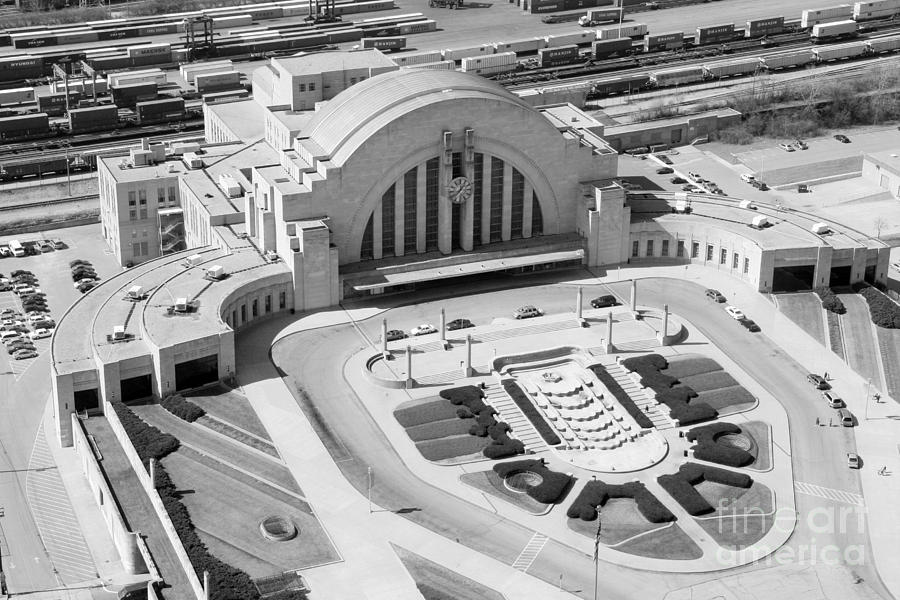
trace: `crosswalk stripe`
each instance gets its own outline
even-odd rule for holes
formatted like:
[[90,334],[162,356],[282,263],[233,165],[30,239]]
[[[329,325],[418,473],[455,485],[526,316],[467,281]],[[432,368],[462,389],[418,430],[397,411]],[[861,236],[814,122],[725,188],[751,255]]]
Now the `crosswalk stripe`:
[[864,498],[860,495],[842,490],[837,490],[803,482],[795,482],[795,487],[796,491],[802,494],[818,497],[828,500],[859,506],[865,506]]

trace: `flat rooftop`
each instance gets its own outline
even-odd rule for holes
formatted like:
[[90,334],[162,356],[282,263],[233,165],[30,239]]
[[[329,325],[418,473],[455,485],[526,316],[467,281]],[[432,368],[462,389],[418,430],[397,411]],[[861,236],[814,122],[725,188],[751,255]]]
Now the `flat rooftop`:
[[292,75],[299,75],[364,68],[381,67],[399,69],[395,62],[376,49],[365,49],[367,50],[321,52],[312,53],[299,56],[272,58],[272,65]]
[[570,104],[564,104],[541,107],[538,110],[558,128],[565,128],[586,129],[602,135],[604,128],[602,123],[582,110]]
[[741,117],[739,112],[729,108],[715,110],[691,115],[670,118],[646,121],[634,123],[606,126],[604,136],[614,136],[650,130],[664,128],[680,127],[692,121],[714,118]]
[[251,142],[263,138],[265,134],[265,109],[251,98],[228,102],[209,104],[204,104],[204,110],[214,114],[220,122],[224,124],[231,133],[243,142]]
[[864,154],[864,160],[868,160],[896,175],[900,175],[900,148],[897,150],[881,151]]

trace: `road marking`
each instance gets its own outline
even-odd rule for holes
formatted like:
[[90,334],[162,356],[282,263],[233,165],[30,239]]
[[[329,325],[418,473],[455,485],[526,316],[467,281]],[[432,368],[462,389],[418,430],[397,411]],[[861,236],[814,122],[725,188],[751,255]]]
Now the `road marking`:
[[846,491],[829,488],[807,483],[795,482],[795,490],[799,493],[812,496],[843,503],[862,507],[865,506],[864,498],[860,495]]
[[525,572],[529,569],[547,542],[549,538],[541,533],[535,532],[531,539],[526,545],[520,554],[512,564],[513,568]]

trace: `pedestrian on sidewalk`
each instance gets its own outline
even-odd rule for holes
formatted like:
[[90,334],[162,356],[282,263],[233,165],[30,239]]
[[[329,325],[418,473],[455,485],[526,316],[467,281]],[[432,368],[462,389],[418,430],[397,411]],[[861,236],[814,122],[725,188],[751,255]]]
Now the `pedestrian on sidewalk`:
[[829,380],[829,375],[827,371],[825,371],[824,376],[824,378],[826,381]]

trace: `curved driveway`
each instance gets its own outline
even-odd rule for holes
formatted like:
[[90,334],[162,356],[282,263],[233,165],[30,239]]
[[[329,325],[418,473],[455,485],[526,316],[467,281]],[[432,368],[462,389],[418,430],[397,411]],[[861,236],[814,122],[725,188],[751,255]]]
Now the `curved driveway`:
[[[296,333],[278,341],[272,348],[272,359],[291,380],[299,381],[307,394],[297,394],[299,403],[349,481],[365,494],[367,466],[372,466],[378,474],[372,500],[438,533],[511,565],[534,532],[441,491],[418,479],[405,467],[379,428],[343,380],[342,371],[346,358],[379,336],[381,318],[371,318],[358,323]],[[751,335],[734,323],[719,307],[704,302],[701,288],[692,283],[669,278],[640,281],[639,304],[660,307],[666,302],[672,311],[689,321],[782,402],[790,418],[795,479],[815,485],[859,493],[857,474],[845,468],[845,453],[855,448],[851,429],[819,427],[814,424],[823,400],[804,382],[805,372],[795,361],[761,335]],[[390,327],[407,328],[433,318],[442,306],[448,309],[448,319],[465,316],[478,323],[505,316],[509,309],[527,301],[552,312],[572,312],[575,286],[553,285],[469,295],[397,308],[388,313]],[[668,591],[703,582],[708,576],[645,573],[603,563],[599,564],[602,598],[663,597]],[[564,573],[567,588],[590,598],[594,583],[594,567],[589,557],[570,548],[550,542],[527,572],[553,583]],[[847,528],[833,528],[825,524],[811,529],[803,516],[816,507],[830,507],[834,504],[808,496],[797,496],[801,518],[789,544],[798,553],[829,544],[842,548],[857,544],[866,546],[866,533],[853,518]],[[609,290],[625,298],[629,283],[609,284],[585,285],[586,299]],[[881,592],[878,580],[868,562],[852,569]],[[751,566],[727,572],[731,574],[760,568]]]

